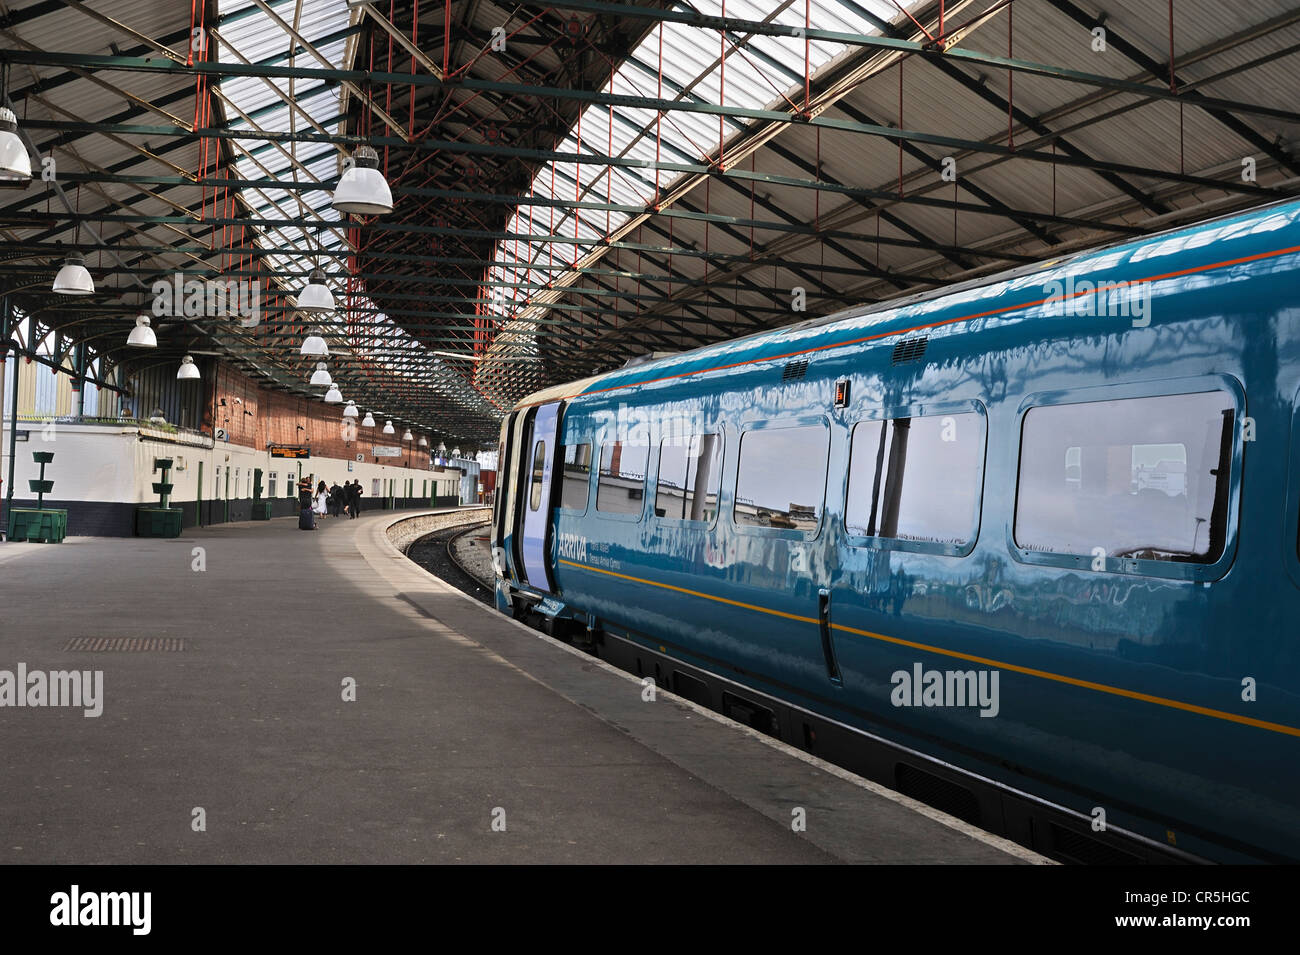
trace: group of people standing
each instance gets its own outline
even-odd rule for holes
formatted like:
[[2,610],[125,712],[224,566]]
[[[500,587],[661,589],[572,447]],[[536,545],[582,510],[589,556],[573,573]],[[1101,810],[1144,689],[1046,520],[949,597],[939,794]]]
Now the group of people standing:
[[[329,514],[336,517],[346,514],[353,519],[358,516],[361,497],[363,493],[359,479],[340,486],[336,482],[327,489],[324,504]],[[319,491],[325,487],[323,480],[318,489],[318,503],[320,499]]]
[[[363,491],[359,480],[354,480],[341,486],[336,483],[329,487],[324,480],[320,480],[313,491],[312,475],[302,477],[298,485],[300,506],[303,512],[300,521],[300,526],[304,529],[314,529],[314,517],[341,516],[346,513],[350,517],[355,519],[358,515]],[[309,519],[311,526],[307,526]]]

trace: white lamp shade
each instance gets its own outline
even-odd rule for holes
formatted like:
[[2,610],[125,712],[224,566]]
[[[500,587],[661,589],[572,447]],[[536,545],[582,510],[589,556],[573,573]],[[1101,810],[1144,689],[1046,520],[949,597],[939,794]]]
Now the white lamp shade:
[[84,258],[76,253],[68,256],[55,278],[53,284],[53,292],[68,295],[91,295],[94,291],[94,285],[92,277],[84,264]]
[[440,453],[446,453],[447,449],[444,442],[440,442],[436,449]]
[[458,458],[461,456],[461,452],[458,447],[453,449],[452,456]]
[[335,404],[342,403],[343,399],[340,391],[336,383],[332,383],[329,388],[324,397],[325,403]]
[[309,382],[311,386],[325,387],[332,385],[332,379],[328,372],[326,364],[323,361],[317,364],[316,369],[312,375]]
[[382,428],[382,433],[386,435],[391,435],[396,433],[391,420],[385,422],[386,423],[383,429]]
[[376,422],[372,414],[368,412],[362,420],[361,424],[365,427],[372,428],[376,426]]
[[411,431],[408,428],[404,433],[402,437],[402,441],[411,441],[415,439]]
[[300,349],[300,355],[306,357],[327,357],[329,354],[328,347],[324,338],[314,332],[305,338]]
[[198,380],[201,376],[198,368],[191,355],[185,355],[178,370],[177,375],[177,380]]
[[318,269],[310,273],[308,283],[298,297],[297,304],[300,310],[311,312],[324,313],[335,311],[335,304],[333,296],[325,282],[326,278],[324,272]]
[[357,409],[354,401],[350,400],[346,403],[346,406],[343,411],[343,417],[346,418],[354,419],[358,417],[358,409]]
[[357,150],[353,165],[342,174],[333,194],[332,207],[342,212],[366,215],[380,215],[392,212],[393,206],[391,191],[383,175],[378,168],[378,156],[372,148],[364,146]]
[[135,326],[130,333],[127,340],[129,346],[148,348],[157,347],[157,340],[155,332],[151,327],[151,320],[148,315],[142,314],[135,319]]
[[24,181],[31,178],[31,166],[30,157],[25,146],[16,132],[17,128],[16,118],[13,112],[6,107],[0,107],[0,181]]
[[421,436],[418,441],[418,446],[423,448],[428,446],[428,441],[426,437]]

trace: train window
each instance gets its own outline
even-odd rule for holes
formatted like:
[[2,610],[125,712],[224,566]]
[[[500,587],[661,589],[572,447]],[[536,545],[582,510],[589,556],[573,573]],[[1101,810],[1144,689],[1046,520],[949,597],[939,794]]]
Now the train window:
[[981,487],[986,425],[983,416],[975,411],[860,422],[853,430],[845,526],[849,534],[904,540],[959,545],[970,543],[976,530]]
[[649,456],[649,443],[633,443],[620,440],[602,443],[599,468],[596,508],[600,512],[640,516],[643,506],[646,472]]
[[591,443],[585,443],[564,446],[563,481],[560,507],[578,511],[585,511],[588,503],[591,466]]
[[825,425],[751,430],[743,434],[740,446],[734,516],[735,523],[742,525],[811,531],[816,529],[820,521],[824,503],[829,451],[829,432]]
[[661,442],[655,504],[656,516],[684,520],[711,522],[716,515],[721,478],[722,437],[717,434],[697,434],[667,438]]
[[1208,392],[1034,407],[1024,416],[1014,534],[1017,545],[1025,550],[1091,556],[1101,547],[1106,556],[1207,564],[1217,562],[1226,544],[1229,472],[1234,424],[1234,401],[1225,391]]
[[531,478],[531,485],[529,510],[536,511],[540,508],[542,501],[544,467],[546,458],[546,442],[543,440],[536,443]]

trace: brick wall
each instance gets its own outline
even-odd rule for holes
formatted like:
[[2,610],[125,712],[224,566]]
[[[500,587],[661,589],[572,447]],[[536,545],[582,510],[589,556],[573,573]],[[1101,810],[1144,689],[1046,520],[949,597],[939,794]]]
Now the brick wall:
[[[228,366],[220,365],[216,370],[204,415],[203,429],[226,428],[233,443],[264,451],[269,444],[310,446],[313,455],[354,461],[357,453],[364,453],[366,462],[427,469],[429,465],[428,449],[413,448],[414,442],[401,442],[404,427],[395,421],[396,435],[382,435],[382,429],[385,419],[377,412],[375,428],[361,428],[360,421],[368,409],[358,405],[359,416],[344,423],[341,405],[327,405],[318,399],[308,399],[266,389]],[[399,446],[405,451],[400,458],[375,458],[372,452],[373,445]],[[345,402],[348,396],[342,382]]]

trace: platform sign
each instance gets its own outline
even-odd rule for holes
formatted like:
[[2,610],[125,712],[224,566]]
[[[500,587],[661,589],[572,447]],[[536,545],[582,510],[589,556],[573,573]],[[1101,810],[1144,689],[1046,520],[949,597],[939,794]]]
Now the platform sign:
[[374,446],[372,450],[374,457],[401,457],[401,448],[394,446]]
[[272,447],[269,449],[271,458],[305,459],[310,458],[310,449],[305,447]]

